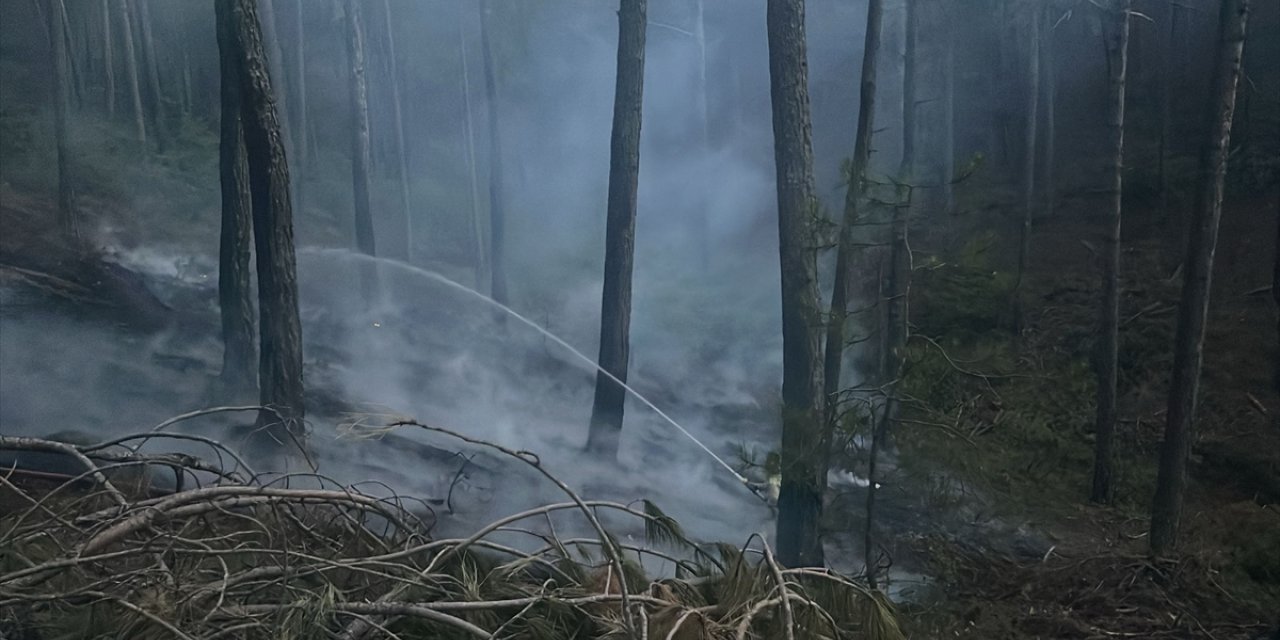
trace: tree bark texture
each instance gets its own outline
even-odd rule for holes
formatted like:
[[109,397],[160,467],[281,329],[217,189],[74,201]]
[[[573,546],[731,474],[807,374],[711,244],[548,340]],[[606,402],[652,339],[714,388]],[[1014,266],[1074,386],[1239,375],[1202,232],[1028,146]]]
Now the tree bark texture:
[[287,75],[284,63],[283,52],[275,22],[275,0],[260,0],[259,12],[268,68],[270,74],[279,116],[279,124],[287,153],[296,156],[292,128],[288,120],[290,112],[288,106]]
[[[415,245],[414,238],[414,215],[411,207],[410,186],[407,165],[407,154],[403,123],[399,72],[394,34],[394,24],[389,0],[384,0],[383,5],[387,42],[389,84],[391,89],[391,103],[393,118],[397,157],[401,204],[405,221],[405,261],[412,263]],[[483,1],[481,8],[482,16],[485,9]],[[486,36],[482,24],[482,39]],[[488,54],[486,42],[486,59]]]
[[224,16],[229,5],[221,0],[218,4],[217,35],[219,48],[222,53],[219,57],[221,97],[219,168],[221,195],[221,217],[218,291],[222,336],[224,349],[221,376],[224,389],[233,396],[245,391],[257,389],[257,372],[254,368],[254,313],[250,273],[252,244],[250,185],[242,124],[242,105],[240,68],[235,55],[236,37],[233,23],[229,16]]
[[120,0],[120,12],[122,30],[121,35],[124,47],[124,65],[131,98],[137,138],[138,142],[145,148],[147,141],[147,129],[145,121],[145,114],[142,102],[138,66],[138,58],[135,51],[135,45],[130,6],[130,0]]
[[1120,270],[1126,87],[1129,53],[1131,0],[1111,0],[1105,36],[1109,75],[1109,103],[1108,124],[1111,160],[1108,217],[1102,251],[1102,297],[1100,307],[1099,338],[1095,354],[1097,381],[1095,460],[1092,482],[1091,501],[1110,504],[1113,496],[1113,443],[1117,417],[1117,381],[1120,299]]
[[1019,233],[1019,252],[1011,303],[1014,328],[1020,331],[1023,325],[1022,287],[1030,251],[1032,226],[1034,221],[1037,145],[1037,136],[1039,113],[1041,59],[1041,23],[1044,12],[1043,4],[1037,3],[1033,6],[1028,33],[1027,69],[1028,85],[1025,114],[1026,118],[1023,159],[1023,215]]
[[[480,0],[480,34],[483,57],[489,132],[489,172],[490,272],[491,279],[490,298],[502,304],[509,302],[505,266],[505,224],[504,177],[500,126],[499,121],[499,101],[495,66],[489,32],[489,5],[487,0]],[[403,151],[403,136],[399,140],[399,146]],[[631,279],[628,271],[627,280]],[[401,168],[403,172],[403,157]]]
[[1151,552],[1156,555],[1167,553],[1177,542],[1187,480],[1187,460],[1190,451],[1203,355],[1203,344],[1209,306],[1212,270],[1221,215],[1231,130],[1246,34],[1249,0],[1222,0],[1218,24],[1220,33],[1212,87],[1212,117],[1200,163],[1200,179],[1187,250],[1175,343],[1174,364],[1152,514],[1150,536]]
[[346,0],[347,49],[349,66],[349,89],[351,124],[351,154],[354,206],[354,220],[356,247],[361,253],[371,256],[377,255],[371,210],[369,169],[370,157],[370,141],[364,44],[365,33],[359,0]]
[[54,130],[57,161],[57,190],[58,224],[64,236],[74,241],[79,239],[79,226],[78,215],[75,209],[75,186],[72,174],[68,141],[69,109],[67,66],[68,58],[66,32],[63,27],[66,9],[63,0],[50,0],[47,18],[53,73]]
[[814,181],[803,0],[768,0],[766,9],[778,208],[783,340],[783,428],[781,452],[782,479],[778,503],[779,512],[775,544],[780,562],[789,566],[821,566],[825,563],[818,529],[825,481],[821,467],[826,454],[821,450],[824,395],[821,343],[824,324],[818,287],[813,221],[818,212]]
[[304,415],[302,349],[288,168],[255,0],[218,0],[219,6],[234,25],[236,62],[240,72],[243,132],[248,166],[258,281],[260,343],[259,364],[260,403],[281,413],[284,424],[272,412],[264,411],[259,414],[258,427],[270,426],[269,432],[281,441],[286,434],[301,435]]
[[[647,0],[621,0],[619,12],[619,33],[616,83],[610,151],[610,165],[606,222],[606,241],[598,365],[624,383],[627,378],[629,359],[629,337],[639,165],[641,120],[647,17]],[[625,389],[602,372],[598,372],[586,450],[598,456],[612,459],[617,453],[624,412]]]

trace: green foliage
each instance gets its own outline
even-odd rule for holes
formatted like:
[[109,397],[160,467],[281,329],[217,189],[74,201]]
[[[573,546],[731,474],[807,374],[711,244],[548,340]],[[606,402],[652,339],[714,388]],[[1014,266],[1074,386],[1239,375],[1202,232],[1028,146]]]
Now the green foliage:
[[913,276],[912,320],[920,333],[932,336],[972,337],[998,330],[1008,306],[1014,278],[1014,273],[998,269],[994,254],[1002,239],[994,232],[988,231],[978,235],[963,245],[954,256],[943,258],[932,256],[917,266]]

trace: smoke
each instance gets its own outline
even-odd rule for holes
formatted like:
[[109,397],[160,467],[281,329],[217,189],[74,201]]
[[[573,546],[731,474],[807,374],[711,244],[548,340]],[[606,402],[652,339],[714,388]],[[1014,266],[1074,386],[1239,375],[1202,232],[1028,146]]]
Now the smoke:
[[[629,397],[619,463],[592,461],[579,452],[585,439],[595,373],[544,336],[514,321],[499,322],[494,307],[390,262],[381,265],[378,301],[370,305],[355,275],[359,258],[345,252],[302,250],[298,261],[310,415],[321,472],[343,482],[382,481],[398,492],[439,500],[452,491],[456,508],[476,518],[560,499],[551,485],[523,475],[516,465],[483,458],[493,476],[463,492],[455,485],[458,459],[406,450],[406,441],[456,451],[458,443],[405,428],[397,441],[351,440],[339,426],[398,414],[539,455],[544,466],[587,495],[628,501],[649,497],[701,538],[739,540],[749,531],[771,533],[770,514],[732,475],[647,407]],[[707,3],[705,54],[708,84],[703,86],[692,12],[679,3],[653,2],[646,61],[629,382],[730,463],[738,446],[762,452],[776,448],[781,358],[774,183],[764,13]],[[514,308],[591,357],[597,348],[617,24],[613,6],[569,2],[518,9],[503,6],[498,16],[525,12],[528,24],[493,19],[496,43],[522,38],[520,46],[498,44],[500,128],[508,173],[508,257]],[[3,314],[0,424],[6,433],[45,433],[72,426],[104,437],[141,430],[168,417],[215,401],[209,385],[220,363],[214,299],[213,237],[199,246],[165,237],[162,224],[138,248],[117,250],[113,258],[147,275],[151,289],[182,313],[176,327],[151,337],[44,310]],[[421,233],[455,245],[468,214],[469,182],[461,165],[460,85],[445,80],[457,77],[459,28],[469,51],[471,104],[483,198],[486,138],[481,59],[471,6],[396,4],[397,22],[424,29],[413,39],[398,31],[402,60],[422,56],[435,65],[406,65],[405,97],[407,133]],[[845,98],[855,83],[847,43],[858,41],[861,17],[846,8],[827,15],[815,9],[810,21],[840,27],[814,30],[813,84],[840,89],[815,95],[815,118],[828,132],[815,145],[826,177],[851,145],[854,114]],[[308,98],[315,113],[342,113],[346,99],[340,21],[323,11],[308,16]],[[329,244],[319,226],[347,218],[327,196],[342,173],[305,167],[299,236]],[[392,247],[401,223],[392,205],[375,212],[381,247]],[[218,434],[251,418],[201,417],[179,428]],[[326,125],[316,135],[320,147],[339,153],[346,143],[342,128]],[[443,246],[441,255],[468,255],[465,247]],[[841,197],[824,176],[822,197]],[[290,21],[279,21],[283,38],[293,34]],[[372,123],[375,132],[391,128],[386,119]],[[373,95],[373,115],[386,114]],[[445,184],[424,190],[421,179]],[[197,215],[217,216],[212,204]]]

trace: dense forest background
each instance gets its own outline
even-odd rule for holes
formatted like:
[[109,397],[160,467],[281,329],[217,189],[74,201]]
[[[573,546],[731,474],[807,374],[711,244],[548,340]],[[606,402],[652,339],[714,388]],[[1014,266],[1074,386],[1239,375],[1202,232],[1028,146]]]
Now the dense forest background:
[[[885,0],[875,48],[867,37],[868,1],[768,2],[800,6],[812,163],[815,275],[820,307],[848,277],[840,380],[827,414],[813,537],[821,565],[865,579],[898,603],[902,628],[913,637],[1260,637],[1280,620],[1280,350],[1274,280],[1280,272],[1280,3],[1252,0],[1230,134],[1201,374],[1178,543],[1151,555],[1150,523],[1170,400],[1181,300],[1212,141],[1222,34],[1217,0],[1131,0],[1123,48],[1111,4],[1062,0]],[[724,0],[648,0],[643,19],[634,236],[614,243],[613,220],[626,11],[600,1],[266,0],[255,4],[288,173],[311,463],[346,485],[374,481],[406,496],[449,496],[439,531],[465,537],[496,516],[559,500],[498,460],[468,452],[477,476],[464,487],[453,442],[417,432],[353,444],[343,437],[363,425],[408,417],[538,456],[576,491],[620,500],[653,499],[694,539],[732,541],[786,521],[794,455],[786,451],[787,299],[786,234],[781,245],[775,25],[763,5]],[[213,2],[143,0],[0,0],[0,435],[45,437],[71,429],[102,440],[137,432],[194,408],[256,404],[257,385],[227,385],[217,283],[225,211],[219,160],[224,75]],[[621,360],[609,348],[613,246],[627,249]],[[232,442],[249,428],[227,413],[188,419],[182,431]],[[593,355],[637,393],[616,393],[617,415],[601,417],[603,379],[580,359]],[[250,440],[244,452],[256,466],[303,464]],[[1111,406],[1112,449],[1098,454],[1100,403]],[[1115,83],[1120,82],[1123,160],[1115,166]],[[1109,401],[1106,308],[1117,297]],[[609,525],[637,538],[654,534],[649,522]],[[550,333],[539,332],[476,296],[488,296]],[[360,131],[367,132],[367,175],[361,179]],[[612,419],[621,440],[595,440]],[[872,117],[858,113],[873,80]],[[1113,461],[1100,488],[1097,459]],[[596,535],[585,520],[563,530]],[[780,541],[783,565],[798,564]]]

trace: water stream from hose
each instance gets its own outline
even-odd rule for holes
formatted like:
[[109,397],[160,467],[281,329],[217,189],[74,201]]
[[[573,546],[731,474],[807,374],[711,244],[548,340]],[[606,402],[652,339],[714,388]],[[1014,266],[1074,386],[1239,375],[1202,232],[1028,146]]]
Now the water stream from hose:
[[369,256],[341,249],[305,248],[297,250],[299,255],[308,255],[354,259],[380,266],[390,267],[432,280],[473,297],[501,311],[556,343],[598,372],[621,387],[695,444],[759,498],[766,500],[757,489],[742,475],[674,419],[636,390],[564,340],[523,315],[477,291],[435,272],[391,259]]

